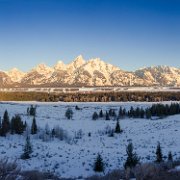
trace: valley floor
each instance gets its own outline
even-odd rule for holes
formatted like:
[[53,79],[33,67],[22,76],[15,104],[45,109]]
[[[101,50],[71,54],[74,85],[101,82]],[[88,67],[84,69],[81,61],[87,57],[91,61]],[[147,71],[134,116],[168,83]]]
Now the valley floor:
[[[0,157],[3,158],[7,157],[11,160],[16,160],[23,170],[32,170],[32,169],[54,173],[60,177],[70,178],[87,177],[96,174],[93,170],[94,161],[98,153],[100,153],[106,165],[105,168],[105,174],[115,169],[122,168],[126,158],[126,147],[129,141],[133,141],[134,149],[140,158],[141,162],[150,162],[155,160],[155,153],[158,140],[161,143],[163,155],[167,156],[169,151],[171,151],[174,159],[180,158],[180,115],[169,116],[163,119],[154,120],[140,119],[129,119],[127,118],[120,120],[120,124],[123,131],[121,134],[115,134],[114,137],[110,137],[104,132],[109,128],[115,129],[116,121],[112,117],[110,121],[102,119],[92,120],[92,116],[95,111],[99,113],[101,109],[105,112],[106,110],[115,109],[117,113],[120,106],[129,110],[130,106],[144,108],[153,104],[151,103],[144,102],[110,103],[64,103],[60,102],[54,103],[26,102],[0,102],[0,116],[2,117],[5,110],[7,109],[10,116],[11,117],[16,114],[20,114],[23,121],[26,121],[30,128],[31,126],[33,117],[27,115],[27,108],[32,104],[37,106],[37,112],[36,121],[39,129],[44,129],[48,127],[51,129],[56,126],[58,126],[66,130],[68,138],[62,141],[56,138],[51,140],[43,141],[39,138],[39,134],[35,135],[31,135],[31,142],[33,146],[33,151],[31,159],[27,160],[20,159],[25,142],[25,135],[8,135],[5,137],[0,137]],[[72,120],[66,120],[65,113],[68,107],[71,107],[74,113]],[[82,110],[75,110],[76,104]],[[172,102],[162,102],[165,104],[169,104]]]

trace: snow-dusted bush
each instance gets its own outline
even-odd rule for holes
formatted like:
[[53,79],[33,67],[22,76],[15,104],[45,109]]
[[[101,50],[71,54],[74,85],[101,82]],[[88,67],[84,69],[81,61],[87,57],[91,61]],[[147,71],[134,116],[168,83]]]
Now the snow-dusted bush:
[[55,126],[57,127],[54,127],[54,137],[55,137],[60,140],[62,141],[68,139],[68,135],[67,131],[66,131],[62,128],[58,127],[60,126]]
[[83,135],[84,135],[82,129],[81,129],[76,132],[75,133],[75,139],[82,139]]
[[111,126],[107,125],[104,130],[99,130],[98,133],[100,136],[104,135],[108,135],[109,137],[113,137],[114,135],[114,129],[111,128]]

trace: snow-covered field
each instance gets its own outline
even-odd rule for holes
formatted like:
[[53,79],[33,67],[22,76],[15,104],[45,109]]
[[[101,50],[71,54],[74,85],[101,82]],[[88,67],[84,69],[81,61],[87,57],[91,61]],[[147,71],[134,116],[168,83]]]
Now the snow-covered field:
[[[155,160],[155,152],[158,140],[161,144],[163,153],[166,157],[170,150],[176,159],[180,157],[180,115],[170,116],[164,119],[158,120],[136,119],[124,119],[120,120],[120,124],[123,131],[121,134],[117,134],[113,137],[109,137],[108,135],[103,133],[107,128],[109,126],[115,129],[116,121],[112,119],[108,121],[101,119],[94,121],[92,119],[92,115],[95,110],[98,114],[101,109],[105,110],[114,109],[118,112],[120,106],[125,107],[128,109],[132,106],[146,107],[152,105],[152,103],[139,103],[137,102],[121,103],[61,103],[63,102],[54,103],[24,102],[2,102],[0,105],[0,116],[2,117],[5,110],[7,109],[10,117],[16,114],[20,114],[23,120],[27,122],[31,126],[33,117],[27,116],[27,108],[32,104],[37,104],[37,112],[36,121],[39,129],[43,129],[48,125],[50,129],[56,126],[60,127],[67,131],[69,137],[69,141],[55,139],[45,142],[38,138],[38,135],[31,135],[31,141],[33,148],[32,158],[28,160],[24,160],[20,159],[25,141],[25,136],[21,135],[9,135],[6,137],[0,137],[0,159],[7,157],[11,160],[17,160],[23,170],[32,170],[49,171],[54,173],[59,176],[68,178],[87,177],[95,174],[93,167],[94,161],[98,153],[100,153],[106,165],[105,174],[112,170],[123,167],[126,157],[126,146],[130,140],[133,143],[135,150],[140,157],[142,162],[151,161]],[[69,106],[74,112],[72,121],[65,118],[65,112]],[[78,139],[75,135],[80,130],[82,130],[82,138]],[[75,110],[76,105],[82,109],[80,110]],[[162,102],[166,104],[171,102]]]

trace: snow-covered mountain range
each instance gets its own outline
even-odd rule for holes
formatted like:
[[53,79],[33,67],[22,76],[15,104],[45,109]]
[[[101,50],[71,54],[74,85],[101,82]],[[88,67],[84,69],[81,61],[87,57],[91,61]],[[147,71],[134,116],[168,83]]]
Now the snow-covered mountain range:
[[128,72],[110,64],[106,63],[98,58],[92,59],[85,61],[81,55],[76,58],[69,64],[65,65],[62,61],[58,61],[54,67],[49,67],[44,64],[40,64],[28,72],[25,73],[15,68],[9,71],[0,71],[0,87],[22,87],[45,86],[105,86],[152,86],[156,85],[167,86],[180,86],[180,68],[171,67],[167,66],[158,66],[143,68],[137,70],[133,72]]

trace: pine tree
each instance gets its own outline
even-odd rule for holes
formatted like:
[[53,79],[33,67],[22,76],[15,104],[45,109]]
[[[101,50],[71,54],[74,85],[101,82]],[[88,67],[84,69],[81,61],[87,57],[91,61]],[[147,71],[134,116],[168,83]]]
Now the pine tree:
[[134,109],[131,105],[131,107],[128,114],[129,114],[129,117],[134,117]]
[[146,110],[146,118],[149,119],[151,118],[151,112],[149,108],[147,109]]
[[100,110],[99,115],[100,118],[103,118],[104,115],[102,110]]
[[31,116],[36,116],[36,106],[31,105],[29,109],[28,111],[27,109],[27,113]]
[[98,115],[97,112],[94,112],[92,118],[93,120],[97,120],[98,119]]
[[30,108],[28,106],[27,110],[27,114],[29,117],[30,113]]
[[80,109],[76,104],[75,109],[76,110],[80,110]]
[[120,127],[119,121],[117,121],[115,129],[115,133],[121,133],[122,131]]
[[106,110],[106,120],[110,120],[109,114]]
[[159,141],[156,149],[156,162],[159,163],[163,161],[163,157],[161,148],[160,143]]
[[169,151],[168,156],[168,161],[172,162],[173,161],[173,157],[171,151]]
[[144,115],[145,113],[143,108],[141,108],[140,113],[140,118],[144,118]]
[[94,164],[94,171],[99,172],[103,172],[104,170],[104,163],[102,158],[100,154],[98,153],[97,157]]
[[16,116],[12,117],[11,123],[10,128],[11,126],[11,133],[14,134],[14,133],[17,134],[22,134],[24,132],[25,128],[22,119],[21,121],[21,117],[18,115],[14,115]]
[[127,156],[128,156],[126,161],[124,165],[125,169],[129,168],[133,168],[134,167],[139,163],[139,159],[136,153],[133,152],[133,144],[130,142],[127,147],[126,150]]
[[120,107],[118,115],[119,118],[122,118],[123,116],[123,111],[122,107]]
[[4,113],[2,124],[1,133],[2,136],[5,136],[7,132],[8,133],[10,130],[10,124],[9,117],[7,109]]
[[66,118],[68,119],[72,119],[73,115],[73,112],[71,108],[68,108],[65,113]]
[[37,132],[37,126],[35,117],[34,116],[31,128],[31,134],[36,134]]
[[30,157],[31,152],[32,154],[32,146],[30,141],[30,137],[28,136],[27,135],[25,145],[23,151],[24,151],[22,155],[21,156],[22,159],[29,159]]

